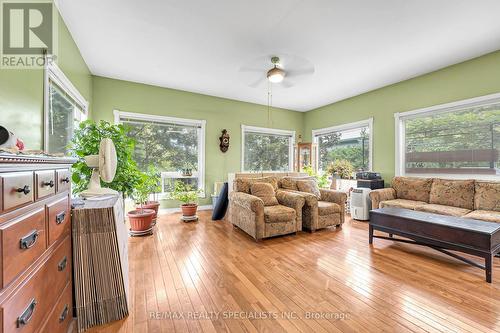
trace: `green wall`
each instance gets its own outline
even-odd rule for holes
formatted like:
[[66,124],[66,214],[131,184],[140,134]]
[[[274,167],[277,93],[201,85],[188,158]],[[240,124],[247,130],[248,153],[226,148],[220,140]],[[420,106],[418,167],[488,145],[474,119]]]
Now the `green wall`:
[[374,171],[381,172],[386,181],[390,181],[395,172],[395,128],[394,113],[407,111],[444,103],[500,92],[500,51],[499,51],[455,65],[421,76],[382,88],[310,111],[305,114],[303,133],[305,140],[311,140],[311,130],[367,119],[370,117],[374,117],[373,167]]
[[[28,149],[42,149],[43,143],[43,93],[44,75],[43,70],[21,69],[0,69],[0,124],[10,130],[23,139]],[[61,69],[85,98],[91,103],[92,99],[92,77],[62,18],[58,15],[58,56],[57,63]]]
[[[268,119],[268,112],[266,106],[215,97],[182,91],[100,77],[93,77],[93,119],[114,122],[113,110],[194,119],[206,120],[205,179],[205,190],[208,195],[212,192],[214,182],[227,180],[227,173],[240,171],[241,149],[241,124],[291,130],[295,130],[297,136],[302,133],[304,113],[275,108],[271,112],[271,123]],[[222,153],[219,148],[219,139],[222,129],[227,129],[230,135],[230,147],[227,153]],[[173,207],[178,205],[172,202],[167,202],[162,205],[168,207]],[[209,204],[212,200],[207,196],[200,204]]]

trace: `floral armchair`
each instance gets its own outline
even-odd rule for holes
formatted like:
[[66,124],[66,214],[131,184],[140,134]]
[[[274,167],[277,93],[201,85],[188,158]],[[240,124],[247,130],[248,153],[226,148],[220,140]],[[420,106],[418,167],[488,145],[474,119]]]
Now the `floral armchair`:
[[[264,177],[262,178],[246,178],[236,179],[234,183],[234,191],[230,193],[229,202],[229,214],[230,222],[251,236],[257,241],[270,237],[295,233],[302,230],[302,210],[305,200],[301,195],[294,193],[289,193],[281,191],[277,191],[277,177]],[[260,197],[252,194],[252,191],[257,183],[266,183],[272,186],[272,191],[276,201],[272,200],[269,204],[265,197]]]

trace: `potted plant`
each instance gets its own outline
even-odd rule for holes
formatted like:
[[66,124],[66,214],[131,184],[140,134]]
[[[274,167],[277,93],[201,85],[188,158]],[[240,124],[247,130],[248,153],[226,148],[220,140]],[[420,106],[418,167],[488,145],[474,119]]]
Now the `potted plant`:
[[[153,218],[153,225],[155,225],[157,221],[157,217],[160,204],[158,200],[157,195],[161,190],[161,173],[153,166],[149,166],[147,172],[142,174],[141,181],[139,186],[143,188],[144,193],[148,193],[147,194],[146,200],[143,202],[141,207],[147,209],[151,209],[155,211]],[[154,200],[149,200],[152,198]]]
[[314,171],[312,167],[313,166],[306,166],[302,169],[310,176],[315,177],[317,183],[319,188],[328,188],[329,184],[328,179],[328,173],[324,171],[321,175]]
[[327,172],[332,175],[333,180],[332,178],[331,189],[340,189],[351,186],[349,179],[351,179],[354,171],[353,165],[348,161],[344,159],[337,159],[332,162],[328,167]]
[[147,209],[143,206],[145,202],[147,202],[149,196],[149,192],[147,187],[143,185],[145,183],[139,183],[132,193],[133,198],[140,207],[135,210],[129,211],[127,215],[128,216],[132,232],[140,232],[145,231],[151,228],[155,211],[152,209]]
[[182,213],[184,217],[191,217],[195,216],[197,211],[198,205],[197,206],[198,195],[200,192],[200,190],[196,190],[190,185],[186,183],[180,181],[176,181],[175,184],[174,189],[171,193],[170,198],[182,202],[181,207]]

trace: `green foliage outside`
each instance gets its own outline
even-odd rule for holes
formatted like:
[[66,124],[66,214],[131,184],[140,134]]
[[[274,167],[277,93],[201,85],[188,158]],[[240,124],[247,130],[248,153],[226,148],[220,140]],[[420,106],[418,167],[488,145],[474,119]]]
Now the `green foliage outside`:
[[359,137],[344,139],[342,136],[343,132],[336,132],[319,137],[319,165],[321,170],[326,170],[329,164],[336,160],[346,160],[350,162],[355,170],[369,170],[369,145],[370,147],[368,128],[363,128],[360,132]]
[[289,142],[290,138],[285,136],[272,135],[268,135],[260,133],[246,133],[245,136],[244,171],[286,171],[290,170],[289,161]]
[[88,120],[80,123],[78,128],[75,132],[70,144],[70,150],[73,156],[78,158],[78,162],[73,165],[73,175],[72,177],[74,193],[79,193],[85,190],[88,186],[92,171],[86,164],[83,158],[88,155],[94,155],[99,153],[99,149],[100,143],[103,138],[109,138],[114,142],[116,149],[118,162],[116,175],[114,179],[111,183],[106,183],[102,182],[102,186],[110,188],[122,193],[125,196],[131,196],[134,190],[141,181],[142,175],[132,157],[134,142],[132,138],[128,137],[126,128],[122,125],[114,125],[104,121],[98,123]]
[[190,185],[180,181],[175,182],[174,190],[170,194],[170,199],[176,200],[181,202],[185,204],[193,204],[197,203],[198,199],[198,194],[202,192],[196,189]]
[[319,188],[328,188],[329,186],[328,173],[324,172],[320,174],[316,173],[311,166],[305,166],[304,168],[303,166],[303,171],[307,173],[310,177],[315,177],[316,180]]

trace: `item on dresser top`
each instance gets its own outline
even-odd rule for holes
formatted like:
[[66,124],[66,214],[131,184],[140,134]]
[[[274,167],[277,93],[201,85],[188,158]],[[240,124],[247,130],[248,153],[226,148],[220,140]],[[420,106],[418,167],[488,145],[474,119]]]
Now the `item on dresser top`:
[[0,332],[67,332],[73,323],[71,237],[70,201],[71,175],[70,169],[75,160],[5,154],[0,154],[0,242],[2,246],[0,265],[0,311],[2,311]]
[[107,183],[111,183],[115,177],[117,166],[117,157],[115,145],[112,140],[108,138],[105,138],[100,141],[99,155],[90,155],[85,157],[85,162],[89,168],[93,169],[91,179],[87,190],[82,192],[80,196],[86,197],[97,196],[107,194],[118,194],[117,191],[107,188],[101,188],[101,180]]
[[23,141],[19,138],[15,136],[12,132],[8,131],[5,127],[1,126],[0,127],[0,147],[2,148],[6,148],[15,151],[20,151],[24,150],[25,146]]
[[91,327],[122,319],[129,315],[128,304],[128,257],[126,224],[124,222],[123,201],[120,196],[105,196],[98,198],[93,198],[84,201],[86,205],[73,210],[73,226],[72,230],[74,249],[73,253],[75,284],[75,295],[76,311],[78,319],[78,331],[81,332]]

